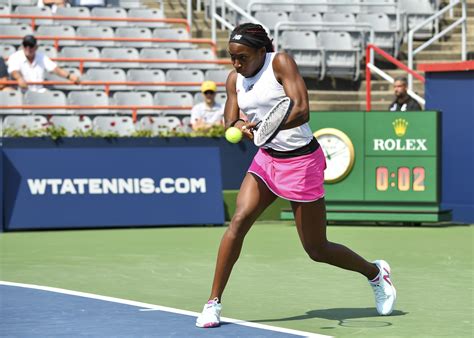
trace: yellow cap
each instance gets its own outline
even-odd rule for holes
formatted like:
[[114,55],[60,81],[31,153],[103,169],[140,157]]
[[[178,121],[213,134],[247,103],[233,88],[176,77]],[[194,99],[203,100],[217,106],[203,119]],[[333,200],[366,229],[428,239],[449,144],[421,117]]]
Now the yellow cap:
[[201,92],[211,91],[216,92],[217,88],[217,86],[215,82],[213,81],[204,81],[201,86]]

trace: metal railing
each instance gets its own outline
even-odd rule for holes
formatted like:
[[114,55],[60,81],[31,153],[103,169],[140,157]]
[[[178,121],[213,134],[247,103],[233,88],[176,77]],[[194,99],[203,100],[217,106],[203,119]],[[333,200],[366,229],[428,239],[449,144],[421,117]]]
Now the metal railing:
[[[138,87],[142,86],[171,87],[181,87],[194,86],[198,88],[201,86],[202,82],[153,82],[131,81],[81,81],[77,83],[69,81],[32,81],[26,83],[29,85],[34,85],[55,86],[59,85],[64,86],[104,86],[104,91],[108,97],[110,93],[110,87],[119,86],[128,86],[132,87],[136,86]],[[11,85],[15,86],[19,83],[14,80],[6,80],[4,81],[0,81],[0,85]],[[221,82],[217,82],[216,84],[219,88],[225,86],[225,83]],[[0,110],[1,112],[1,105]]]
[[[187,19],[173,18],[163,18],[159,19],[143,18],[128,18],[106,17],[95,17],[91,16],[87,17],[72,16],[44,15],[34,15],[12,14],[0,14],[0,19],[5,19],[9,18],[14,19],[27,19],[31,20],[30,25],[34,31],[36,27],[36,20],[54,20],[62,21],[66,20],[71,21],[87,21],[110,22],[126,22],[161,23],[165,23],[180,24],[185,26],[187,31],[190,32],[190,26],[186,20]],[[148,27],[142,27],[145,28],[150,28]]]
[[[425,79],[422,75],[411,69],[389,54],[383,50],[374,45],[368,44],[366,51],[366,111],[371,111],[371,71],[377,74],[390,83],[394,83],[394,79],[384,71],[375,66],[374,61],[374,52],[378,54],[399,68],[407,72],[411,75],[415,77],[419,80],[424,83]],[[425,104],[425,100],[417,94],[411,89],[408,89],[408,94],[415,99],[415,100],[423,105]]]
[[[240,15],[244,17],[251,22],[262,25],[267,32],[269,32],[269,30],[263,23],[259,21],[240,7],[230,0],[210,0],[210,13],[212,37],[211,38],[215,43],[217,39],[216,26],[216,20],[224,27],[232,31],[234,28],[233,24],[226,19],[227,8],[229,8],[236,12]],[[217,14],[217,9],[216,2],[219,1],[220,3],[221,14]]]
[[[100,41],[123,42],[134,42],[177,43],[205,44],[210,45],[210,46],[215,55],[216,54],[217,48],[216,43],[209,39],[194,38],[192,39],[173,39],[151,38],[141,38],[119,37],[110,37],[106,38],[98,37],[88,37],[72,36],[74,37],[66,36],[35,36],[37,40],[45,40],[49,41],[53,40],[54,48],[58,50],[60,41]],[[0,35],[0,40],[18,40],[19,45],[24,36],[10,35]],[[121,46],[125,48],[129,47],[133,48],[134,46]]]
[[[453,0],[450,4],[434,14],[433,15],[417,25],[408,32],[408,67],[413,70],[414,66],[414,59],[415,55],[423,50],[461,24],[461,59],[465,62],[467,55],[466,48],[467,40],[467,5],[466,0]],[[440,32],[436,33],[432,38],[425,42],[415,49],[414,50],[413,43],[415,32],[422,28],[433,21],[439,20],[440,17],[447,12],[453,13],[453,8],[459,5],[460,3],[462,7],[462,13],[460,18]],[[413,88],[413,74],[408,74],[408,87],[411,91]]]

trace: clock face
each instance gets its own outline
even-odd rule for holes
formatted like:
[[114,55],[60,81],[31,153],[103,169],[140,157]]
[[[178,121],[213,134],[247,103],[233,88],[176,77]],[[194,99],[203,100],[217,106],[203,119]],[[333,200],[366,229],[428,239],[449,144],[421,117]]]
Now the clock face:
[[348,136],[340,130],[332,128],[326,128],[316,131],[314,134],[321,146],[325,155],[327,167],[325,171],[325,183],[335,183],[344,179],[350,172],[354,163],[354,148],[352,143]]

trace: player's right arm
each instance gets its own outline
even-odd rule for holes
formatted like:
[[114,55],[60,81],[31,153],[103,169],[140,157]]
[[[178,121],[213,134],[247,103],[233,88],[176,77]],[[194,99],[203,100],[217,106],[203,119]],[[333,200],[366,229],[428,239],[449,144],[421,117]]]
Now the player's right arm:
[[235,70],[234,70],[229,73],[226,83],[227,100],[225,104],[224,113],[225,129],[229,128],[234,122],[234,127],[239,128],[248,139],[253,139],[253,135],[251,129],[252,124],[239,119],[240,117],[240,109],[238,105],[236,87],[237,74]]

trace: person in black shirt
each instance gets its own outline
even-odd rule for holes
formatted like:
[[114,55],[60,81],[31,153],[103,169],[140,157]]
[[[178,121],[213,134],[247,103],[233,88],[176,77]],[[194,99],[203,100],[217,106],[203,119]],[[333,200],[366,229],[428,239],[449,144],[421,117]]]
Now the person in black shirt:
[[[4,59],[0,55],[0,81],[5,81],[9,80],[9,76],[6,64]],[[7,90],[12,90],[13,88],[8,85],[4,84],[0,84],[0,91]]]
[[407,90],[407,79],[403,77],[397,77],[394,82],[394,93],[396,97],[395,101],[393,101],[389,107],[389,111],[421,111],[422,109],[418,102],[408,95]]

